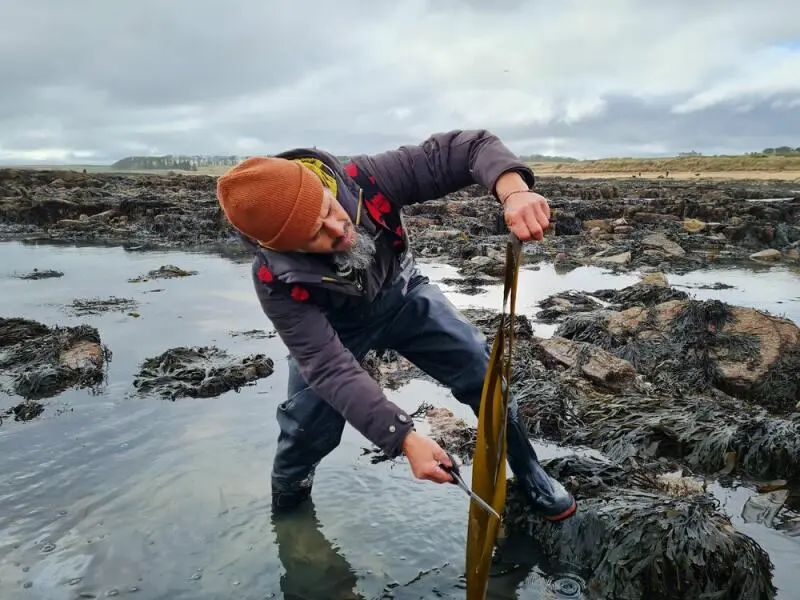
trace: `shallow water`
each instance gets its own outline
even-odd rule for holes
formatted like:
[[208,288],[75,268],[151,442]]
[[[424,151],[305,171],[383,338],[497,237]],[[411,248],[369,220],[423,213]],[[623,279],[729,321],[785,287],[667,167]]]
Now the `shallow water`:
[[[230,332],[271,328],[253,293],[248,264],[206,254],[126,252],[117,248],[30,246],[0,243],[0,315],[33,318],[49,324],[94,324],[113,353],[107,385],[97,394],[72,389],[47,402],[44,415],[28,423],[5,422],[0,428],[0,598],[66,600],[81,597],[129,596],[141,598],[376,598],[390,584],[395,598],[464,598],[462,575],[468,499],[454,487],[414,481],[403,462],[372,465],[361,449],[370,445],[348,426],[341,446],[322,463],[315,484],[313,511],[273,527],[269,507],[269,474],[276,435],[275,407],[283,398],[286,382],[285,349],[279,339],[234,338]],[[211,399],[185,399],[175,402],[133,396],[131,382],[140,362],[173,346],[215,344],[237,354],[264,352],[276,361],[276,373],[252,386]],[[736,290],[690,290],[696,293],[766,308],[782,299],[781,311],[799,322],[800,277],[777,267],[770,272],[732,271],[669,278],[677,283],[738,281]],[[533,315],[536,301],[560,290],[622,287],[638,280],[636,275],[613,276],[592,268],[580,268],[562,276],[546,266],[521,272],[517,310]],[[747,492],[717,488],[738,526],[762,543],[776,562],[776,584],[785,590],[800,585],[800,549],[795,541],[758,524],[743,524],[739,514]],[[492,581],[490,598],[554,598],[548,577],[532,565]],[[450,408],[473,423],[475,418],[441,387],[415,380],[389,396],[409,411],[424,400]],[[133,297],[139,318],[115,312],[75,318],[65,308],[74,298]],[[134,283],[126,281],[168,263],[200,272],[194,277]],[[447,292],[458,306],[500,306],[502,289],[493,288],[477,297]],[[27,281],[13,278],[34,268],[63,270],[62,278]],[[441,265],[421,265],[434,280],[452,276],[455,270]],[[537,443],[542,458],[562,453],[563,449]],[[0,410],[16,403],[14,398],[0,397]],[[407,586],[423,570],[433,570]]]

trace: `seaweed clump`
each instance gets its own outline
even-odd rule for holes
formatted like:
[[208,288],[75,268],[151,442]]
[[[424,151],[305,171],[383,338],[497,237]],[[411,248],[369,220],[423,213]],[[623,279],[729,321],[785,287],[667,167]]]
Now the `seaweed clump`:
[[174,265],[163,265],[157,269],[151,270],[145,275],[141,275],[137,277],[128,279],[128,282],[133,283],[147,282],[151,279],[168,279],[193,276],[197,274],[197,270],[186,270]]
[[[539,514],[531,510],[527,496],[513,477],[509,480],[503,521],[507,538],[526,539],[554,570],[566,570],[585,579],[590,597],[600,598],[672,600],[707,597],[722,600],[772,600],[777,592],[773,584],[773,565],[767,553],[750,537],[737,531],[711,494],[707,493],[702,482],[669,472],[670,466],[659,461],[632,459],[616,460],[574,455],[541,461],[545,470],[562,483],[578,500],[580,508],[572,518],[556,524],[543,520]],[[423,412],[432,430],[432,436],[446,450],[458,456],[470,456],[474,450],[475,430],[446,410],[427,407]],[[497,555],[502,560],[504,544],[501,540]]]
[[230,390],[239,391],[242,386],[271,375],[274,371],[274,361],[261,353],[244,357],[232,357],[224,350],[214,347],[176,347],[168,350],[158,356],[146,359],[142,364],[133,384],[140,394],[153,394],[172,400],[182,397],[205,398],[218,396]]
[[[0,387],[29,401],[52,397],[70,387],[93,387],[103,382],[106,364],[112,354],[101,342],[98,329],[87,325],[72,327],[50,327],[40,322],[22,318],[0,318],[0,373],[4,374],[0,382]],[[39,415],[42,411],[33,404],[29,407],[21,406],[14,409],[15,416],[20,420],[28,420]]]
[[671,300],[645,308],[640,306],[620,311],[599,310],[566,317],[557,330],[555,335],[572,340],[590,343],[630,362],[636,371],[664,392],[679,395],[708,392],[714,387],[736,397],[758,402],[775,413],[788,414],[795,410],[800,397],[800,390],[793,369],[800,365],[800,331],[794,323],[750,308],[731,306],[719,300]]
[[[595,344],[557,337],[548,340],[518,339],[515,347],[511,386],[520,414],[532,435],[565,444],[595,448],[618,462],[628,459],[677,461],[684,466],[710,475],[717,474],[731,463],[745,475],[760,478],[800,479],[800,414],[775,415],[757,403],[733,396],[711,386],[701,391],[673,392],[655,367],[650,372],[639,362],[637,371],[647,373],[632,380],[618,353],[611,353],[602,347],[623,348],[606,323],[610,315],[621,314],[611,311],[573,315],[565,324],[586,320],[575,337],[593,339]],[[693,369],[696,365],[681,366],[665,353],[662,369]],[[737,365],[748,375],[754,372],[732,361],[723,363],[727,373],[735,374]],[[551,360],[554,346],[558,356],[570,358],[574,364],[570,365]],[[494,333],[484,319],[485,334],[491,339]],[[625,322],[628,327],[637,327],[633,320]]]
[[728,517],[720,511],[713,496],[687,483],[676,493],[674,485],[652,475],[646,467],[633,464],[613,464],[599,458],[572,456],[543,461],[544,468],[567,487],[579,501],[580,509],[572,518],[553,526],[531,511],[522,491],[513,479],[509,482],[505,519],[508,533],[530,536],[534,545],[553,563],[566,566],[586,579],[588,592],[596,598],[678,600],[688,598],[714,598],[720,600],[766,600],[774,598],[777,591],[772,581],[773,565],[767,553],[750,537],[735,530]]

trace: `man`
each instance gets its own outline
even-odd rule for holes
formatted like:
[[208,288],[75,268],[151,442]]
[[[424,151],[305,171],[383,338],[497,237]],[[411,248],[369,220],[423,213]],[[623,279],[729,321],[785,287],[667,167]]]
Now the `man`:
[[[490,349],[483,335],[416,268],[401,213],[402,206],[441,197],[475,183],[483,184],[503,206],[507,226],[523,241],[540,240],[551,215],[545,198],[532,191],[534,173],[489,132],[480,130],[436,133],[417,146],[407,146],[375,155],[360,155],[345,165],[328,153],[314,149],[294,149],[272,158],[256,157],[245,160],[219,178],[217,193],[224,214],[254,255],[252,278],[263,310],[290,351],[288,398],[276,408],[280,431],[271,479],[273,507],[290,509],[309,497],[317,464],[339,444],[346,421],[392,458],[404,454],[415,477],[443,484],[452,478],[439,465],[451,466],[448,456],[433,440],[415,431],[411,417],[388,399],[359,362],[370,349],[394,349],[451,390],[454,396],[478,414]],[[570,517],[575,511],[575,498],[543,471],[513,404],[508,423],[508,460],[512,471],[527,490],[532,507],[552,521]]]

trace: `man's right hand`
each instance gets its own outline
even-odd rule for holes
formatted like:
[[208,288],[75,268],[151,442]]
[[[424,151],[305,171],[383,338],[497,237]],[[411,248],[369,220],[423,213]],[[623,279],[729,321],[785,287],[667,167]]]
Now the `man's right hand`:
[[452,476],[439,467],[440,463],[449,467],[453,464],[446,452],[433,440],[412,430],[408,433],[403,442],[402,449],[408,460],[413,474],[418,479],[428,480],[438,483],[447,483],[453,481]]

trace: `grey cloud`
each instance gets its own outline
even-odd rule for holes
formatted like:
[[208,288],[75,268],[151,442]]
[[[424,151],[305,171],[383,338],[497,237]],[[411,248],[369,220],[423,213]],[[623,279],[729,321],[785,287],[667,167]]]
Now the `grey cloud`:
[[[409,0],[405,2],[350,0],[286,3],[210,0],[141,0],[135,4],[92,0],[73,3],[51,0],[7,3],[0,14],[0,161],[31,162],[48,150],[63,150],[64,162],[87,161],[80,153],[94,153],[89,162],[107,162],[133,153],[273,153],[289,147],[317,145],[338,153],[376,152],[405,143],[415,143],[436,130],[482,126],[499,134],[517,153],[548,152],[586,156],[686,151],[743,151],[784,144],[800,145],[800,76],[781,80],[781,86],[747,77],[760,68],[761,51],[800,38],[800,6],[772,0],[761,6],[719,0],[654,3],[614,0],[598,5],[555,1]],[[673,108],[717,86],[733,90],[730,98],[698,111],[675,114]],[[567,105],[589,108],[604,104],[601,112],[580,111],[567,121]],[[782,19],[772,18],[770,6],[781,9]]]

